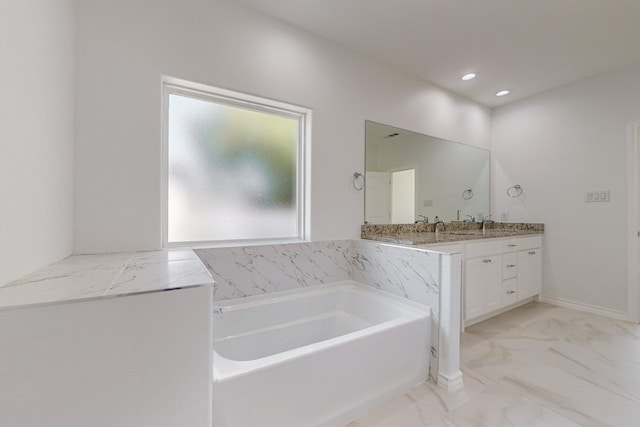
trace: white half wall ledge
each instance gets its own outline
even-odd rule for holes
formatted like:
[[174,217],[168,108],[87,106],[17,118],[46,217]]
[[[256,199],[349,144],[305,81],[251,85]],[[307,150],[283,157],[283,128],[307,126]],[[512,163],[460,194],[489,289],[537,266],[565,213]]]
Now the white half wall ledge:
[[211,285],[205,285],[119,296],[111,296],[0,309],[0,406],[0,426],[97,427],[131,426],[173,427],[177,426],[212,427],[213,359],[213,302]]

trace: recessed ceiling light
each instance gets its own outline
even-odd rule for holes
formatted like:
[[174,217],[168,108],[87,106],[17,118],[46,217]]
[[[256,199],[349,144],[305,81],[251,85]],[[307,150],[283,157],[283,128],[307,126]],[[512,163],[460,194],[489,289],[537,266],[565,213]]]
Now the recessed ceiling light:
[[510,91],[508,90],[502,90],[498,92],[497,91],[496,96],[500,97],[503,96],[504,96],[510,93]]
[[472,79],[476,77],[476,74],[472,73],[468,73],[462,77],[462,80],[467,81]]

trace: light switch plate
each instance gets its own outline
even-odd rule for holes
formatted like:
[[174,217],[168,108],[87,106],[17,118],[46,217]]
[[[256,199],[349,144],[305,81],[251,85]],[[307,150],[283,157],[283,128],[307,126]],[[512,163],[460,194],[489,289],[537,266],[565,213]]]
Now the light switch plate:
[[602,191],[594,191],[586,192],[585,195],[585,202],[609,202],[610,200],[610,191],[608,190],[604,190]]

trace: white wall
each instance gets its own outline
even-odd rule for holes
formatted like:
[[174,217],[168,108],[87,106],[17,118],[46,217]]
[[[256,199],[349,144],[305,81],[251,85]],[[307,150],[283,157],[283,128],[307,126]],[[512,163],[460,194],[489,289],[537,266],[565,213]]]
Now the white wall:
[[[511,206],[522,219],[545,223],[544,294],[566,301],[622,312],[627,312],[627,223],[627,177],[626,164],[627,124],[640,118],[640,64],[583,81],[495,110],[493,117],[492,147],[493,159],[492,208],[496,214],[511,207],[505,193],[508,186],[519,184],[524,188],[522,204]],[[584,203],[584,193],[592,190],[611,190],[610,203]]]
[[224,0],[189,0],[175,2],[78,0],[77,135],[75,253],[152,249],[161,247],[160,183],[161,177],[161,75],[167,75],[302,105],[313,109],[311,229],[312,240],[357,238],[363,220],[364,192],[356,192],[350,184],[354,171],[364,172],[364,120],[368,119],[485,148],[490,147],[490,112],[487,108],[447,92],[440,88],[373,62],[328,42]]
[[[75,2],[78,28],[75,35],[73,0],[4,1],[0,22],[3,62],[0,73],[2,87],[0,140],[2,144],[0,194],[3,208],[0,212],[0,285],[70,254],[75,230],[75,252],[80,253],[160,248],[161,75],[169,75],[308,106],[314,109],[312,160],[312,238],[318,240],[358,237],[363,215],[363,193],[351,189],[352,172],[364,170],[364,119],[368,119],[493,150],[493,214],[509,209],[513,220],[546,222],[545,293],[554,297],[621,311],[626,311],[626,123],[640,118],[640,70],[638,66],[590,79],[495,110],[492,123],[490,110],[430,84],[371,61],[325,41],[224,0],[192,0],[173,2],[84,0]],[[582,193],[598,189],[612,190],[610,204],[585,204]],[[508,185],[523,184],[525,193],[521,204],[511,205],[505,194]],[[76,82],[76,173],[74,182],[74,41],[77,45]],[[76,190],[74,224],[74,183]]]
[[2,2],[0,17],[0,54],[2,61],[0,68],[0,146],[2,153],[0,161],[0,286],[30,272],[67,256],[72,252],[73,230],[73,138],[75,43],[74,32],[74,9],[72,0],[25,0]]

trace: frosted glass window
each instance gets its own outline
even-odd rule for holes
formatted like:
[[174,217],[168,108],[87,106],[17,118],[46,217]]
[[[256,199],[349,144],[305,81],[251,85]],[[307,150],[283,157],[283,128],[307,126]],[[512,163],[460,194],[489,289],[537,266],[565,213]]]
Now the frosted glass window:
[[302,235],[300,152],[304,129],[304,115],[294,112],[227,98],[218,98],[213,95],[193,92],[183,93],[179,90],[169,90],[166,96],[167,108],[167,239],[167,243],[254,240],[271,240],[300,239]]

